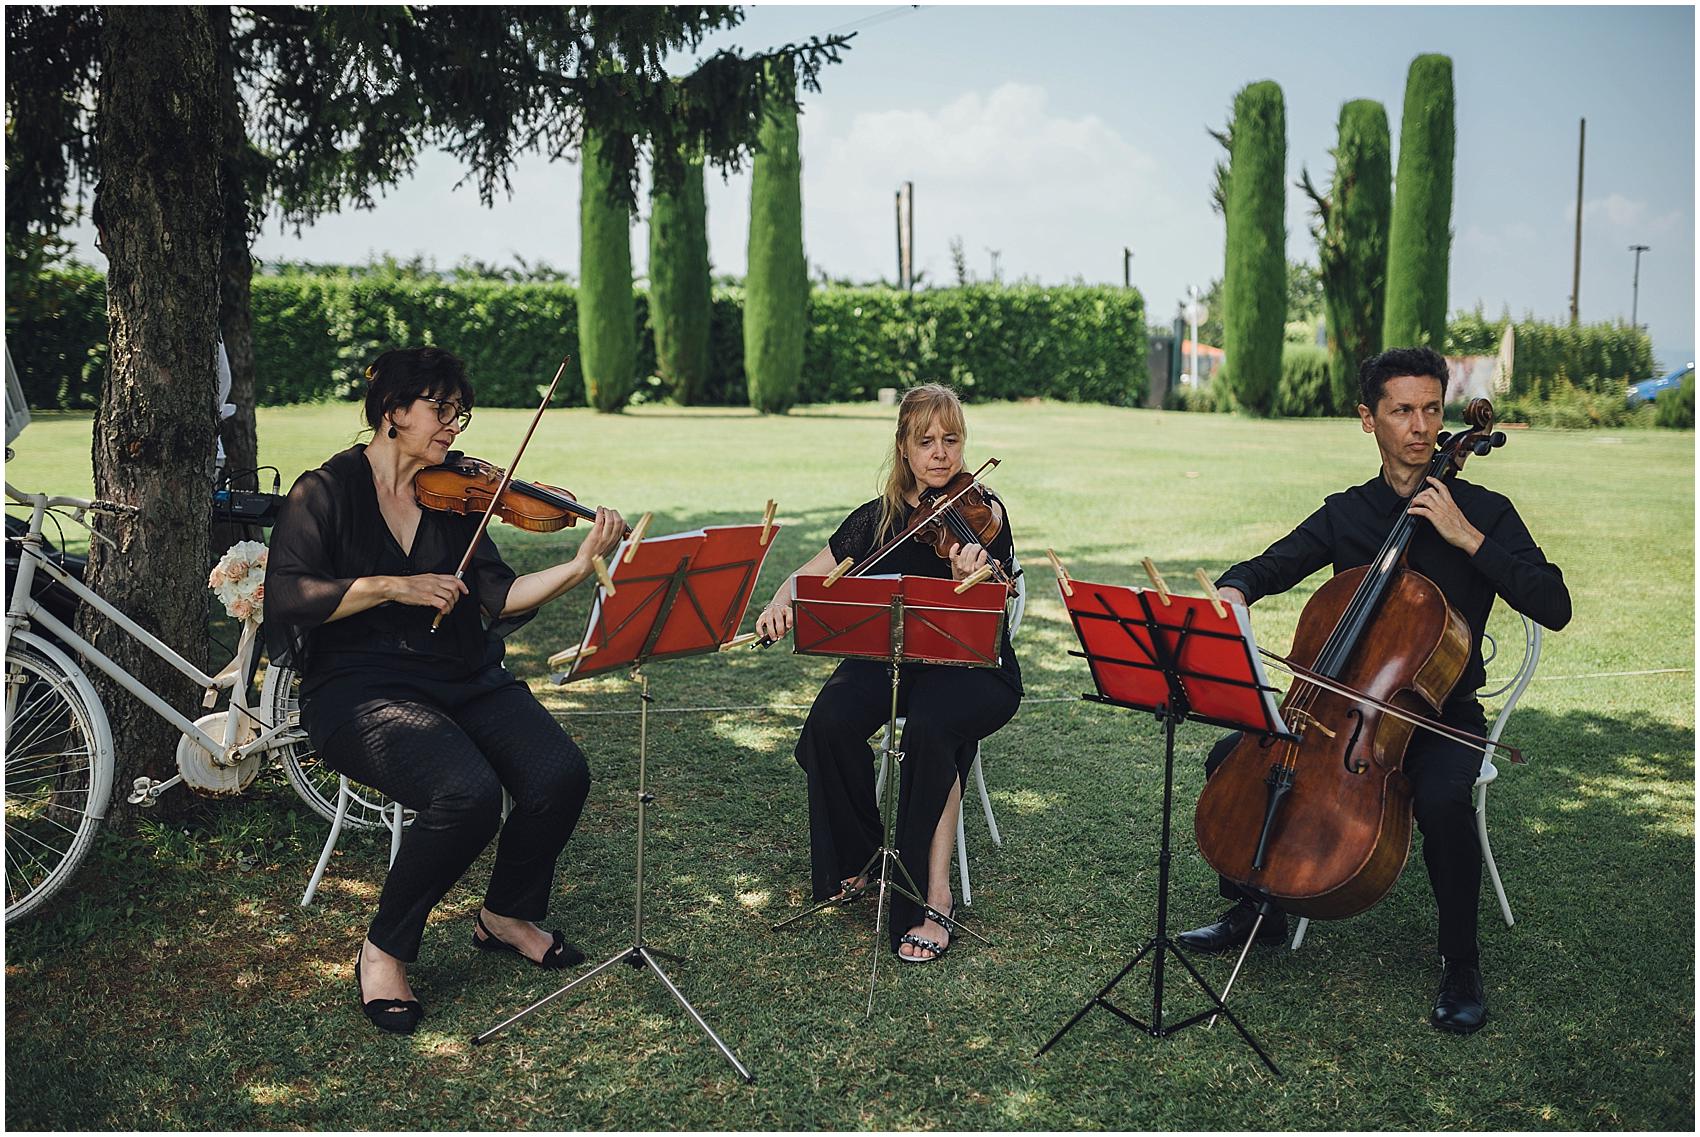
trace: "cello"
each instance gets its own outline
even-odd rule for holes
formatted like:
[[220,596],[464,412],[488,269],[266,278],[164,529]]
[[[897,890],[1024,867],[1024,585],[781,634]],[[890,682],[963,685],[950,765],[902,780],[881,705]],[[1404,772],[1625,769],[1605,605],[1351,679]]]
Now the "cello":
[[[1292,737],[1245,735],[1208,779],[1197,803],[1194,828],[1201,855],[1223,877],[1269,898],[1284,910],[1310,919],[1339,919],[1368,910],[1392,889],[1409,855],[1412,821],[1411,786],[1402,768],[1406,747],[1418,724],[1437,717],[1472,656],[1472,631],[1432,581],[1406,566],[1405,555],[1417,523],[1407,503],[1372,563],[1336,574],[1311,597],[1300,616],[1290,657],[1296,677],[1281,706]],[[1425,477],[1454,477],[1471,454],[1484,455],[1506,441],[1493,427],[1492,403],[1478,398],[1464,412],[1469,430],[1439,437]],[[1459,733],[1434,723],[1433,728],[1456,738]]]

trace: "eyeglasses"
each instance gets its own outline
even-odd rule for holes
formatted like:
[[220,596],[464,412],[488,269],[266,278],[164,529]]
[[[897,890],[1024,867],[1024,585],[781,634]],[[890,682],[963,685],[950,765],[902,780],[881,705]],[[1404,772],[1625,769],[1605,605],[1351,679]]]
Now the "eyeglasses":
[[436,413],[440,424],[447,425],[458,420],[458,429],[463,432],[467,429],[472,419],[472,410],[462,408],[460,402],[426,396],[418,396],[421,400],[436,404]]

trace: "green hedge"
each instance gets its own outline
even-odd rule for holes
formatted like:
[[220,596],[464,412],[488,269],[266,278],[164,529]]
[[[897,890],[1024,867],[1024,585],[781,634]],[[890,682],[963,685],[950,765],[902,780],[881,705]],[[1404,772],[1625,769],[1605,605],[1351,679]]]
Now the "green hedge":
[[1283,346],[1280,378],[1274,400],[1274,414],[1285,417],[1307,417],[1324,416],[1334,413],[1333,372],[1329,350],[1313,344],[1289,344]]
[[[1604,394],[1615,385],[1651,377],[1655,370],[1651,341],[1645,332],[1620,323],[1577,325],[1544,323],[1527,317],[1515,322],[1512,396],[1534,395],[1544,397],[1554,382],[1562,378],[1584,390]],[[1496,355],[1509,318],[1488,319],[1479,311],[1459,314],[1449,323],[1445,351],[1449,355]]]
[[98,404],[100,387],[106,371],[107,329],[105,274],[89,267],[70,267],[32,278],[17,277],[25,286],[13,287],[9,278],[6,302],[6,345],[30,407],[38,409],[94,409]]
[[1656,397],[1656,424],[1661,427],[1691,429],[1695,427],[1695,412],[1696,392],[1694,371],[1690,368],[1677,389],[1661,391]]
[[810,298],[810,330],[805,342],[803,402],[854,401],[872,398],[879,388],[938,382],[952,384],[967,399],[982,401],[1040,396],[1065,400],[1135,406],[1142,400],[1148,382],[1144,302],[1137,291],[1116,287],[971,286],[910,294],[879,288],[817,289]]
[[[1137,406],[1146,391],[1146,312],[1139,292],[1120,287],[977,286],[906,294],[883,288],[818,288],[812,293],[800,402],[871,400],[880,387],[949,382],[976,401],[1036,397]],[[570,284],[440,280],[389,273],[308,275],[256,275],[253,286],[257,397],[265,405],[351,397],[360,388],[359,371],[382,347],[421,342],[450,347],[464,358],[478,386],[480,406],[533,406],[563,356],[572,357],[556,397],[556,405],[585,405],[578,356],[576,292]],[[9,296],[7,341],[32,407],[94,407],[104,369],[106,328],[103,276],[91,269],[48,274],[27,306]],[[743,362],[743,294],[740,288],[718,288],[713,297],[711,374],[700,401],[712,405],[748,405]],[[666,397],[656,369],[646,293],[634,294],[641,383],[635,398],[652,402]]]

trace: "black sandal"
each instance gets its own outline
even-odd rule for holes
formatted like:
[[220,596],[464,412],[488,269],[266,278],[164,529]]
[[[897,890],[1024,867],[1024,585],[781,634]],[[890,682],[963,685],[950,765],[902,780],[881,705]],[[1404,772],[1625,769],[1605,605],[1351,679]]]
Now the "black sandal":
[[379,1029],[388,1033],[403,1035],[413,1034],[423,1015],[422,1003],[418,1000],[381,999],[365,1000],[360,971],[360,957],[357,953],[354,971],[358,995],[366,1017]]
[[[477,928],[472,937],[475,948],[485,951],[510,952],[543,969],[557,970],[575,966],[583,962],[586,957],[576,946],[566,941],[562,932],[558,929],[551,932],[553,944],[542,960],[532,960],[516,947],[495,936],[484,923],[480,912],[476,917]],[[484,933],[481,938],[478,932]]]
[[941,912],[929,905],[924,906],[924,919],[931,919],[943,926],[947,932],[952,933],[952,939],[942,946],[934,941],[909,932],[899,938],[899,948],[906,944],[917,949],[933,952],[928,956],[906,956],[899,950],[895,953],[902,962],[921,963],[932,962],[942,958],[954,942],[954,903],[951,912],[947,914]]
[[897,952],[898,957],[902,962],[919,963],[932,962],[942,958],[950,948],[952,943],[948,942],[942,946],[933,941],[908,932],[899,939],[900,946],[905,944],[923,950],[933,952],[931,956],[912,956]]

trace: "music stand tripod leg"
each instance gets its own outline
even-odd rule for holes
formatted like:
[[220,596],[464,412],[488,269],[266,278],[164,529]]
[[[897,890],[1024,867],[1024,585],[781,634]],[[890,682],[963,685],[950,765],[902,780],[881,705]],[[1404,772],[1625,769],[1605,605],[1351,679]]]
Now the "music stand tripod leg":
[[634,928],[632,945],[599,964],[590,971],[473,1039],[474,1045],[481,1045],[536,1010],[564,995],[615,964],[624,961],[636,968],[647,967],[678,1002],[726,1059],[731,1063],[745,1082],[754,1082],[753,1076],[685,998],[653,958],[658,954],[680,962],[683,958],[648,947],[643,941],[643,887],[647,805],[654,797],[648,793],[646,779],[647,711],[650,700],[647,677],[639,668],[634,668],[633,677],[640,680],[640,750],[639,761],[636,881],[634,900]]
[[[1273,909],[1272,902],[1263,899],[1258,905],[1256,918],[1249,934],[1241,949],[1229,978],[1220,995],[1220,1002],[1225,1004],[1237,978],[1241,971],[1266,917]],[[1207,1029],[1213,1029],[1218,1016],[1213,1014],[1207,1025]]]

